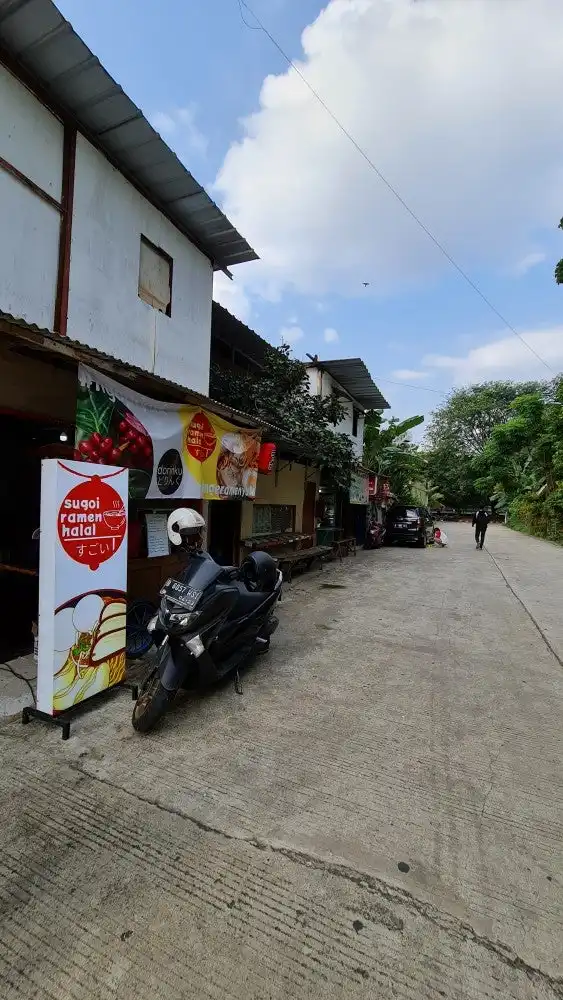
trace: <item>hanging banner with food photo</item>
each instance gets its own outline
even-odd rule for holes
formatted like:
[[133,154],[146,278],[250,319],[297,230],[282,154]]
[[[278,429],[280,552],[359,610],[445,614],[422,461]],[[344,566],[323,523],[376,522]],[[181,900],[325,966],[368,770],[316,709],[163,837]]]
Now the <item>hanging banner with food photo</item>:
[[123,468],[46,458],[42,463],[40,541],[37,708],[50,715],[55,715],[123,681],[126,665],[127,514],[128,488],[128,471]]
[[77,460],[99,464],[122,465],[129,469],[129,495],[136,499],[204,499],[255,498],[261,439],[260,430],[240,428],[197,406],[156,401],[125,387],[81,364],[78,373],[78,394],[76,418],[75,454]]

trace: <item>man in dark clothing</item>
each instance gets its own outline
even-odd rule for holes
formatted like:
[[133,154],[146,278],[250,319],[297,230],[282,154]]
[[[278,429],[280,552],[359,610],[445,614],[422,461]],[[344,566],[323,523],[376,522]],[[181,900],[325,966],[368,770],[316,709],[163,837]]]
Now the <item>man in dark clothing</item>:
[[473,516],[472,524],[475,528],[475,533],[476,549],[482,549],[489,520],[489,514],[481,507]]

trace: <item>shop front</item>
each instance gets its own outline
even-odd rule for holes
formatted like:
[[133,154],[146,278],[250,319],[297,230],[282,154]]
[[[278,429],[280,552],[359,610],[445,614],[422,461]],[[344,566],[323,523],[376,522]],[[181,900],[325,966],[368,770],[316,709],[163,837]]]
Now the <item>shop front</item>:
[[343,523],[345,535],[355,539],[357,545],[364,544],[368,523],[370,498],[369,497],[369,473],[362,471],[353,474],[348,494],[343,505]]
[[255,499],[251,502],[242,502],[241,531],[241,553],[257,547],[271,550],[273,555],[281,555],[286,548],[300,549],[314,546],[316,533],[315,514],[317,489],[320,473],[316,468],[295,460],[283,451],[276,454],[264,471],[259,472]]
[[142,626],[148,608],[156,603],[162,582],[182,569],[186,557],[170,550],[166,529],[167,515],[177,506],[192,506],[209,519],[208,543],[232,551],[239,535],[242,500],[255,493],[261,433],[251,418],[230,411],[166,381],[128,367],[75,343],[3,318],[0,323],[0,421],[6,473],[0,487],[0,588],[5,626],[0,637],[2,660],[7,661],[32,652],[38,612],[39,542],[31,537],[40,524],[41,461],[45,458],[65,459],[97,464],[126,467],[129,477],[127,586],[128,611],[141,612],[130,619]]

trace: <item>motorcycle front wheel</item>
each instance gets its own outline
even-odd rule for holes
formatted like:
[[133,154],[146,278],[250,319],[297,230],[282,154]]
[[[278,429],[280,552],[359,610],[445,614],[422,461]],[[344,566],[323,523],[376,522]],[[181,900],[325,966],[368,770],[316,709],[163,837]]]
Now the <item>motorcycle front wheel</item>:
[[169,692],[161,684],[158,670],[154,670],[144,684],[137,699],[132,716],[132,725],[137,732],[146,733],[152,730],[165,714],[175,696],[175,692]]

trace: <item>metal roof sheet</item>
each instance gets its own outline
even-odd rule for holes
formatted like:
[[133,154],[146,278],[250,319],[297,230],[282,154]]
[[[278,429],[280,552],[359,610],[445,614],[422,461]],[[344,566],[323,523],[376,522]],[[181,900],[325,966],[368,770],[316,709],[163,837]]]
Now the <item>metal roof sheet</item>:
[[233,348],[239,351],[260,367],[264,368],[269,350],[273,350],[272,345],[232,314],[223,306],[213,300],[212,309],[212,327],[211,334],[212,342],[217,337],[231,344]]
[[316,366],[327,372],[350,396],[366,409],[388,409],[390,405],[383,396],[373,380],[363,360],[359,358],[325,361],[315,360],[311,366]]
[[266,427],[276,431],[280,430],[244,412],[217,401],[156,374],[150,373],[140,368],[66,336],[62,336],[0,310],[0,332],[6,330],[21,337],[23,342],[33,350],[38,351],[42,350],[77,363],[81,361],[108,370],[112,377],[126,383],[134,382],[137,391],[149,393],[154,390],[168,401],[183,403],[197,403],[220,415],[252,427]]
[[41,86],[54,104],[74,120],[77,126],[143,194],[208,256],[216,269],[230,268],[236,264],[257,259],[257,255],[224,215],[130,99],[108,73],[51,0],[0,0],[0,45],[8,55],[23,67]]

